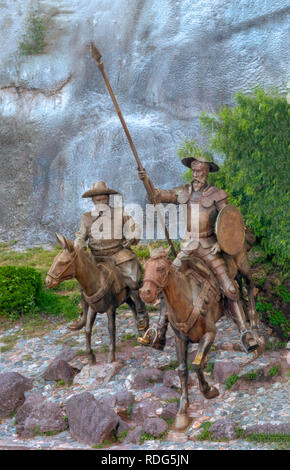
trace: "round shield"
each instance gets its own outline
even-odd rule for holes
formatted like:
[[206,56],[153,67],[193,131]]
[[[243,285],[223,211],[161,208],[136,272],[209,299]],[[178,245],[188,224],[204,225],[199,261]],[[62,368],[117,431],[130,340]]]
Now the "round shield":
[[216,220],[215,231],[219,245],[224,252],[230,255],[235,255],[240,252],[243,246],[245,239],[245,228],[243,218],[238,208],[234,206],[229,204],[227,205],[220,211]]

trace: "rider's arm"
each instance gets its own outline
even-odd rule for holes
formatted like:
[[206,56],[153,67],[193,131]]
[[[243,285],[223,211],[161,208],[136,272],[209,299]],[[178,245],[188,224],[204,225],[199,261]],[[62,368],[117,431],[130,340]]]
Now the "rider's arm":
[[218,211],[219,211],[228,204],[228,199],[227,201],[228,195],[224,190],[221,189],[217,191],[215,202],[216,207]]
[[77,248],[86,249],[86,240],[88,239],[88,235],[86,219],[86,215],[84,213],[81,219],[80,228],[78,232],[77,231],[75,235],[74,246]]
[[131,245],[135,245],[139,243],[141,236],[141,229],[140,227],[134,220],[131,216],[124,214],[123,217],[123,238],[124,240],[123,245],[124,247],[128,247]]
[[163,190],[155,188],[152,182],[148,177],[146,172],[145,169],[143,170],[139,170],[138,174],[140,179],[145,182],[149,185],[154,196],[155,202],[156,203],[177,203],[177,194],[175,190],[176,189],[168,190]]

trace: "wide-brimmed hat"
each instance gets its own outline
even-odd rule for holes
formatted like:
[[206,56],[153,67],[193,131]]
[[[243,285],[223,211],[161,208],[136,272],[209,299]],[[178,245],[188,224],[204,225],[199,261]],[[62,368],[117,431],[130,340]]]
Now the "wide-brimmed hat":
[[208,163],[210,168],[210,172],[215,172],[219,171],[219,166],[212,161],[201,155],[199,156],[194,158],[192,157],[188,157],[184,158],[181,160],[182,164],[190,168],[193,161],[197,161],[203,163]]
[[115,194],[119,194],[118,192],[114,190],[107,187],[105,183],[106,182],[100,181],[99,182],[93,183],[92,189],[89,190],[85,192],[82,196],[83,198],[87,198],[99,195],[106,195]]

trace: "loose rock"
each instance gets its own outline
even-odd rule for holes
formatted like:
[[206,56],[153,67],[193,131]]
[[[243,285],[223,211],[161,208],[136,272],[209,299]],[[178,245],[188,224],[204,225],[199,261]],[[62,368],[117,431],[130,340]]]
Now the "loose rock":
[[25,400],[24,392],[33,389],[33,381],[27,378],[16,372],[5,372],[0,375],[0,418],[4,418],[8,417],[11,412],[13,412],[23,404]]
[[36,433],[56,432],[58,431],[60,432],[67,429],[68,425],[63,412],[59,404],[51,402],[45,401],[32,408],[31,412],[25,420],[23,426],[22,436],[30,436]]
[[164,433],[168,428],[168,424],[162,419],[157,417],[155,418],[147,418],[144,423],[143,427],[145,432],[155,437],[158,437]]
[[210,427],[210,431],[212,435],[212,438],[217,439],[221,439],[225,438],[231,440],[237,438],[235,429],[236,425],[235,424],[232,420],[224,418],[225,419],[219,419]]
[[93,395],[88,392],[84,392],[70,398],[66,403],[66,410],[70,432],[74,439],[90,445],[95,445],[102,442],[106,439],[111,439],[114,431],[117,427],[120,421],[119,417],[112,408],[103,406],[95,399]]
[[224,383],[228,377],[232,375],[232,374],[239,373],[239,367],[236,363],[228,361],[216,360],[214,366],[214,372],[213,370],[215,380],[219,382],[220,383]]
[[145,369],[143,370],[135,376],[132,385],[133,388],[138,389],[142,389],[147,388],[154,382],[162,382],[163,378],[163,372],[158,369],[150,368],[152,369]]
[[72,381],[78,371],[78,370],[74,368],[65,361],[61,359],[55,359],[52,363],[51,362],[42,375],[43,378],[48,381],[57,381],[62,380],[66,383],[68,383]]

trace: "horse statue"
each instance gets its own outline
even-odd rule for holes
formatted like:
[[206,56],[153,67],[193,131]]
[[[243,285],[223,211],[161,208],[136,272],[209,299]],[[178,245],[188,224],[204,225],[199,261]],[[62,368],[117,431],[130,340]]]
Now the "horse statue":
[[67,239],[62,235],[56,233],[56,238],[62,249],[54,259],[52,264],[47,274],[45,282],[46,287],[51,288],[55,287],[65,280],[76,278],[83,290],[83,294],[88,312],[85,330],[86,340],[86,353],[91,364],[96,362],[95,354],[92,349],[91,342],[92,330],[97,313],[107,313],[110,342],[108,362],[114,362],[116,349],[116,308],[126,302],[133,312],[137,324],[137,313],[134,300],[130,297],[130,289],[126,286],[120,271],[118,267],[108,260],[103,260],[97,263],[91,254],[86,250],[79,248],[75,248],[73,242]]
[[189,405],[188,394],[188,371],[187,356],[189,343],[198,343],[197,352],[192,364],[197,375],[201,392],[208,399],[216,398],[219,394],[218,389],[208,384],[203,373],[203,367],[204,361],[216,336],[216,324],[224,312],[223,298],[220,294],[218,285],[214,276],[202,261],[194,258],[184,260],[181,268],[177,268],[171,261],[168,255],[168,250],[161,248],[150,251],[150,257],[144,265],[144,275],[143,286],[140,290],[140,295],[143,301],[149,304],[155,303],[160,293],[163,292],[168,314],[169,321],[175,334],[177,358],[179,363],[178,372],[181,384],[182,393],[179,408],[175,422],[175,429],[183,429],[188,426],[189,422],[187,411]]

